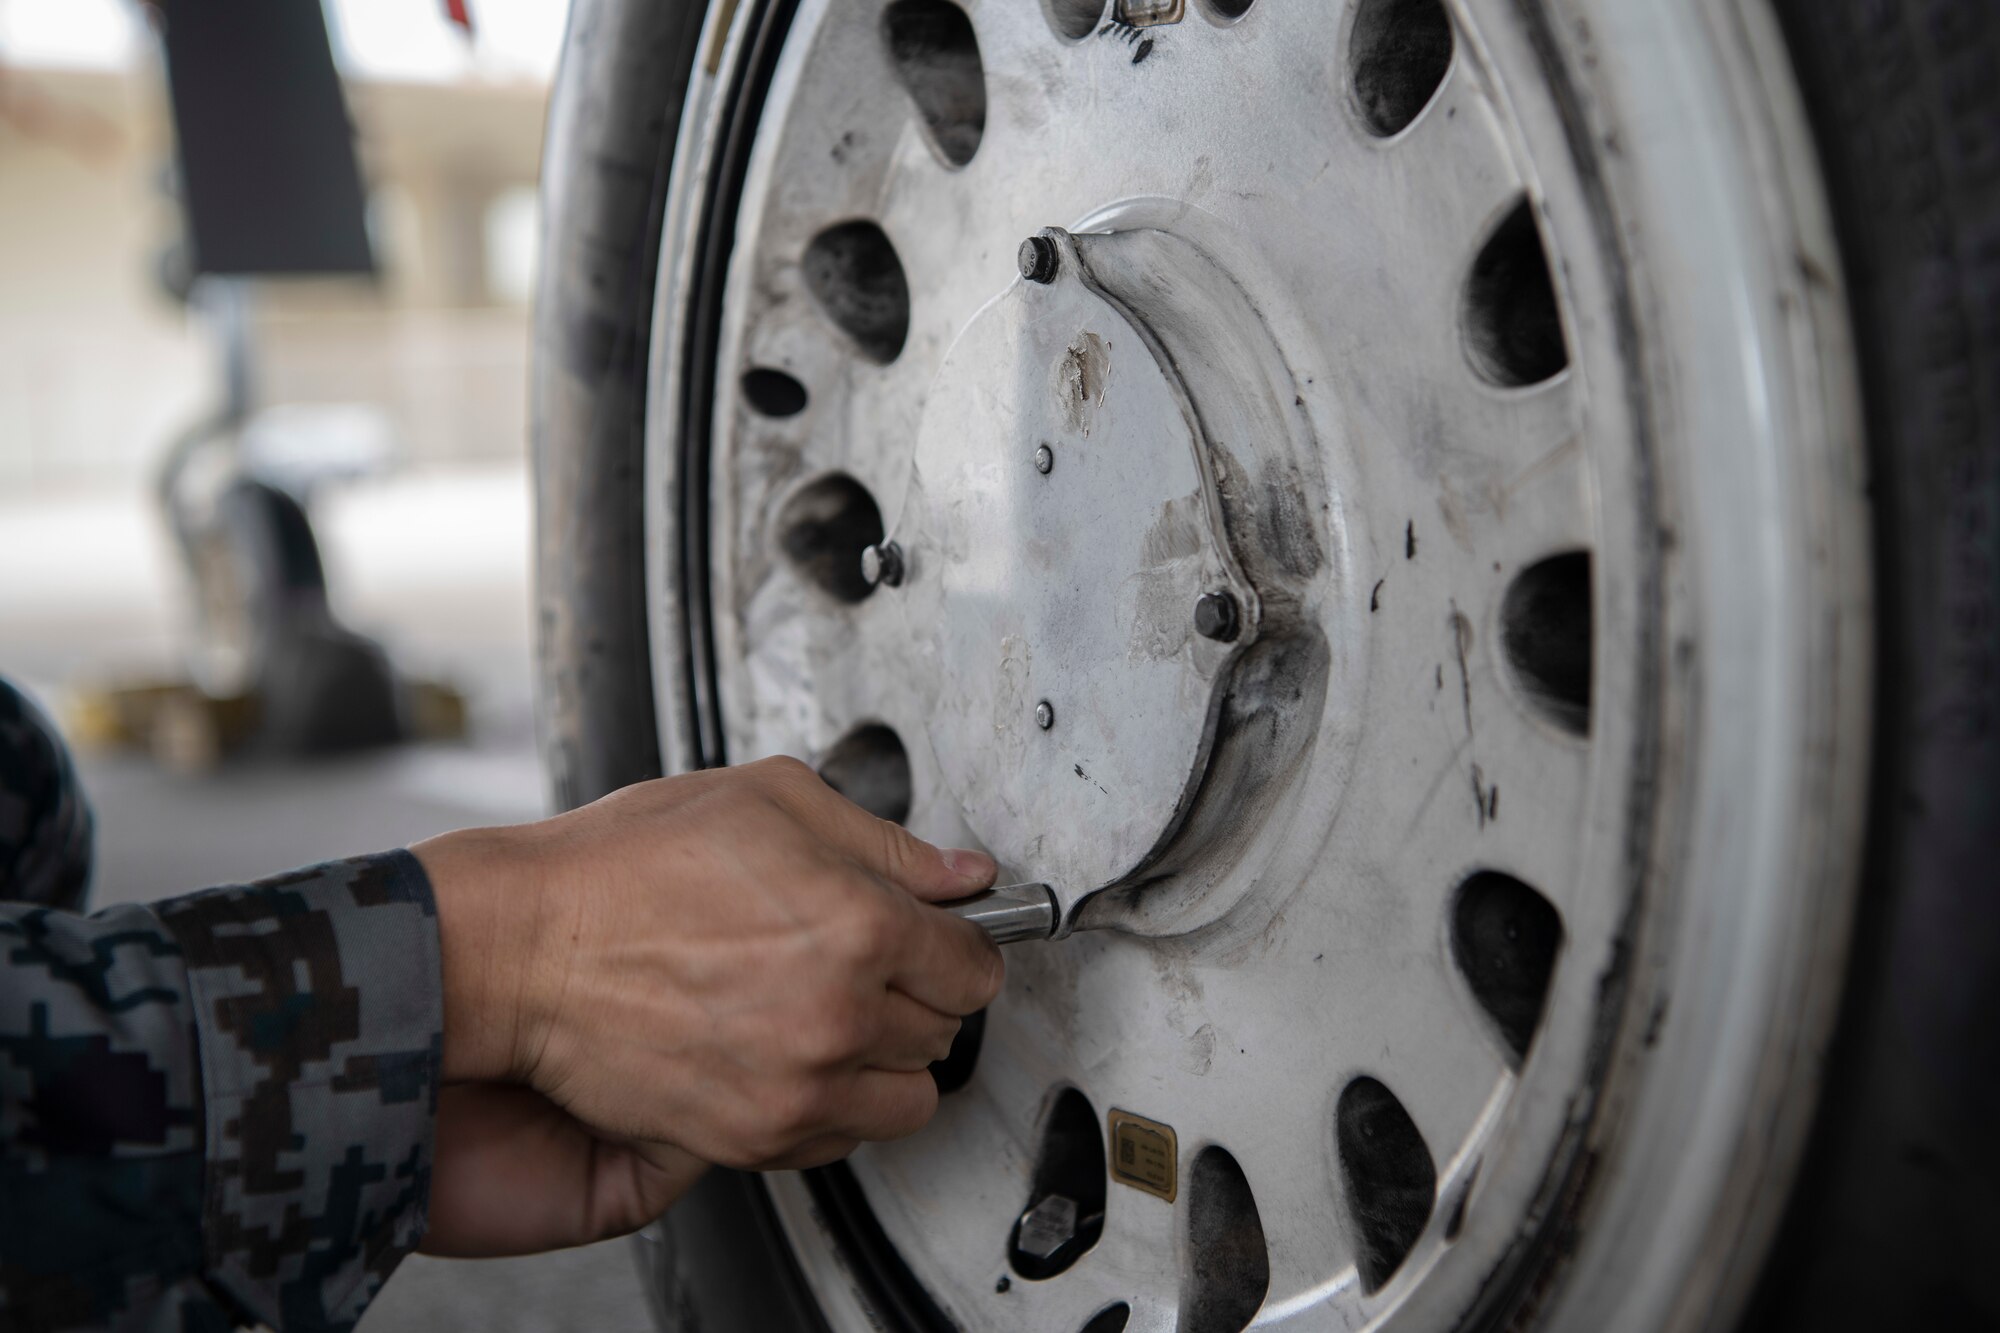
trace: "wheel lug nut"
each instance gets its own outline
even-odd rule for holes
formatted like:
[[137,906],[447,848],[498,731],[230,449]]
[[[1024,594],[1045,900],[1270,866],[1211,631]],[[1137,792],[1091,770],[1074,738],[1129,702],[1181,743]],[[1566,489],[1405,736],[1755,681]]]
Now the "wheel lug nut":
[[1038,1259],[1046,1259],[1074,1239],[1078,1217],[1078,1209],[1075,1201],[1063,1195],[1053,1194],[1043,1198],[1021,1215],[1018,1228],[1017,1249]]
[[1054,241],[1047,236],[1037,235],[1028,238],[1022,242],[1018,252],[1019,269],[1023,279],[1040,284],[1052,283],[1060,267],[1060,253]]
[[1037,703],[1034,710],[1034,715],[1037,726],[1044,731],[1052,729],[1055,721],[1055,713],[1052,705],[1047,699]]
[[861,557],[861,568],[864,579],[870,587],[881,586],[898,587],[904,581],[905,563],[902,549],[895,541],[885,541],[865,548]]
[[1039,473],[1046,475],[1051,472],[1055,461],[1052,449],[1048,444],[1044,443],[1037,447],[1034,456],[1034,466]]
[[1240,615],[1236,599],[1227,590],[1204,593],[1197,601],[1195,609],[1195,628],[1203,637],[1220,642],[1233,642],[1240,633]]

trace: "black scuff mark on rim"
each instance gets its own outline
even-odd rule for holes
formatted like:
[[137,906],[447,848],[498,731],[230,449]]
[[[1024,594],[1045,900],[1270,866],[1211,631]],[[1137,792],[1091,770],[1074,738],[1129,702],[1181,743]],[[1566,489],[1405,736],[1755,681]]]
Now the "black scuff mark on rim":
[[[1542,1224],[1521,1234],[1465,1308],[1458,1326],[1476,1333],[1524,1325],[1560,1285],[1562,1265],[1578,1250],[1578,1221],[1599,1177],[1600,1155],[1589,1134],[1634,980],[1634,939],[1649,886],[1649,849],[1654,839],[1659,780],[1661,673],[1656,663],[1658,630],[1664,606],[1663,550],[1657,540],[1640,561],[1636,602],[1654,614],[1635,616],[1636,660],[1639,664],[1638,715],[1632,745],[1632,782],[1625,799],[1626,829],[1622,868],[1628,896],[1607,962],[1598,976],[1595,1030],[1585,1060],[1584,1090],[1572,1097],[1565,1127],[1552,1150],[1527,1214]],[[1658,445],[1640,351],[1643,344],[1632,275],[1621,245],[1620,218],[1598,166],[1583,93],[1571,79],[1545,0],[1513,0],[1556,105],[1598,242],[1612,271],[1613,335],[1622,352],[1623,382],[1617,386],[1632,405],[1635,434],[1635,503],[1651,532],[1659,507]]]
[[1453,600],[1447,626],[1451,631],[1461,685],[1461,699],[1467,739],[1473,738],[1474,730],[1468,659],[1472,638],[1472,629],[1469,621]]
[[918,1333],[957,1333],[958,1326],[948,1319],[913,1274],[883,1230],[851,1168],[843,1161],[801,1173],[816,1208],[842,1251],[853,1275],[861,1282],[873,1313],[890,1328]]

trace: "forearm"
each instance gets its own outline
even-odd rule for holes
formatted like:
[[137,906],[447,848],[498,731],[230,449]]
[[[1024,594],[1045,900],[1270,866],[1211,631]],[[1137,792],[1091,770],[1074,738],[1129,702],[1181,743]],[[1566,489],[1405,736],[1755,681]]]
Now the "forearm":
[[207,1126],[203,1228],[211,1276],[266,1321],[284,1329],[353,1320],[425,1229],[442,1033],[437,927],[428,880],[414,857],[397,852],[314,867],[249,886],[211,890],[161,904],[158,913],[185,953],[198,1038]]
[[406,853],[325,865],[249,886],[220,889],[89,917],[6,905],[0,914],[0,1170],[6,1177],[0,1236],[5,1311],[39,1310],[29,1326],[57,1328],[145,1320],[134,1307],[210,1302],[232,1319],[246,1316],[285,1329],[348,1327],[425,1227],[441,1037],[436,925],[424,872]]
[[565,937],[574,930],[565,913],[575,911],[576,898],[544,890],[552,875],[541,866],[549,859],[547,824],[454,831],[416,844],[409,851],[423,867],[434,890],[440,940],[440,974],[445,1036],[441,1069],[445,1083],[522,1081],[536,1042],[532,1029],[538,1020],[534,996],[558,992],[562,979],[545,975],[544,958],[562,956],[561,951],[536,948],[537,941]]

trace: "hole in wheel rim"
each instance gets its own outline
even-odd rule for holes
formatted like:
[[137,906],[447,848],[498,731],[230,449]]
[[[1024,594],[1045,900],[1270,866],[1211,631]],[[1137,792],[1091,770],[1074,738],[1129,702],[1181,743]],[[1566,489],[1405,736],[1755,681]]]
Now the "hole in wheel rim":
[[1071,41],[1081,40],[1095,31],[1105,16],[1108,0],[1043,0],[1044,14],[1051,28],[1058,36]]
[[1083,1326],[1079,1333],[1121,1333],[1126,1328],[1130,1315],[1130,1307],[1123,1301],[1107,1307],[1096,1314]]
[[795,416],[804,410],[808,403],[808,393],[803,383],[784,371],[766,367],[757,367],[744,372],[740,382],[744,398],[751,408],[763,416],[780,419]]
[[1269,1289],[1269,1257],[1261,1219],[1250,1186],[1235,1158],[1220,1146],[1209,1146],[1196,1157],[1189,1171],[1188,1202],[1188,1265],[1182,1276],[1182,1298],[1177,1333],[1238,1333],[1249,1325],[1262,1305]]
[[1501,643],[1505,658],[1524,697],[1537,712],[1573,735],[1589,734],[1592,693],[1593,618],[1591,558],[1587,552],[1569,552],[1545,559],[1523,570],[1509,585],[1501,607]]
[[964,11],[948,0],[895,0],[883,13],[883,35],[897,73],[920,113],[938,153],[950,165],[961,168],[972,160],[981,142],[987,114],[987,98],[983,66],[974,30]]
[[899,356],[908,333],[910,301],[906,275],[892,242],[880,226],[869,220],[856,220],[830,226],[816,235],[801,258],[805,284],[828,318],[854,341],[865,356],[886,365]]
[[1421,1134],[1395,1095],[1377,1079],[1365,1076],[1351,1081],[1341,1094],[1336,1112],[1338,1155],[1347,1186],[1349,1210],[1358,1236],[1357,1263],[1365,1292],[1372,1293],[1387,1283],[1408,1256],[1435,1207],[1436,1176],[1434,1163]]
[[985,1009],[963,1017],[960,1028],[945,1059],[933,1063],[928,1067],[941,1096],[958,1092],[968,1085],[976,1069],[983,1038],[986,1016]]
[[912,778],[907,752],[895,730],[880,724],[867,724],[850,732],[824,753],[817,768],[823,780],[838,793],[877,817],[895,823],[903,823],[912,805]]
[[1436,93],[1449,69],[1455,42],[1451,21],[1440,0],[1364,0],[1356,14],[1350,40],[1350,64],[1353,93],[1361,116],[1369,131],[1378,137],[1394,136],[1416,120]]
[[[1103,1133],[1098,1116],[1087,1097],[1076,1088],[1065,1088],[1057,1097],[1045,1122],[1030,1195],[1014,1222],[1009,1242],[1009,1262],[1015,1273],[1030,1280],[1044,1280],[1068,1269],[1097,1243],[1103,1228],[1107,1174]],[[1023,1245],[1031,1241],[1026,1220],[1040,1206],[1053,1199],[1067,1200],[1073,1207],[1073,1229],[1070,1238],[1047,1253],[1033,1253]]]
[[1478,1002],[1491,1019],[1515,1068],[1525,1059],[1544,1012],[1550,982],[1564,934],[1559,914],[1543,895],[1517,879],[1499,872],[1483,871],[1468,878],[1456,894],[1451,935],[1454,960]]
[[884,533],[878,506],[866,488],[846,473],[831,473],[801,488],[786,502],[778,521],[779,545],[801,576],[841,602],[858,604],[874,591],[861,571],[862,551],[882,541]]
[[1569,358],[1549,265],[1531,203],[1524,199],[1507,215],[1485,242],[1467,278],[1462,305],[1463,333],[1470,361],[1485,380],[1504,387],[1520,387],[1548,381],[1568,367]]

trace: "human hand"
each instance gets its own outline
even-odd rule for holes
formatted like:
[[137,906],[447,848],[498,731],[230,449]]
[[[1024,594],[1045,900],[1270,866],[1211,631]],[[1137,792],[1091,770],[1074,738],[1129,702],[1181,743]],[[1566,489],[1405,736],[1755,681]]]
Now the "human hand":
[[467,1258],[529,1254],[584,1244],[632,1232],[656,1219],[706,1168],[706,1164],[672,1145],[614,1142],[595,1136],[580,1122],[530,1088],[504,1084],[456,1084],[440,1093],[426,1232],[418,1249],[435,1256]]
[[445,1079],[524,1082],[600,1136],[628,1142],[672,1142],[706,1161],[743,1168],[813,1165],[842,1156],[858,1141],[898,1137],[921,1128],[935,1110],[937,1092],[925,1068],[947,1052],[961,1019],[995,996],[1004,973],[998,952],[975,926],[925,906],[989,886],[996,868],[983,853],[940,851],[843,800],[800,762],[780,759],[635,785],[576,812],[517,828],[454,833],[412,848],[431,875],[439,909],[445,978]]

